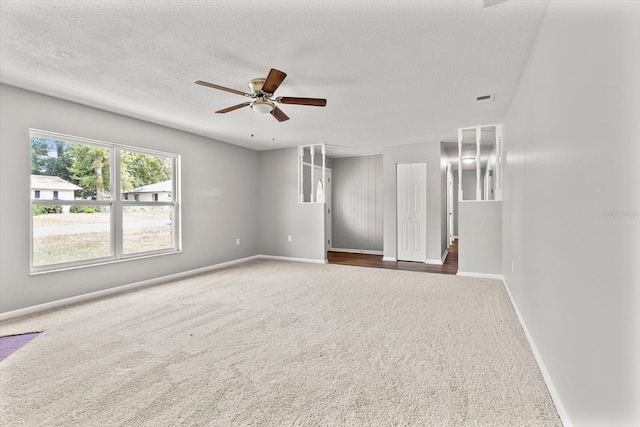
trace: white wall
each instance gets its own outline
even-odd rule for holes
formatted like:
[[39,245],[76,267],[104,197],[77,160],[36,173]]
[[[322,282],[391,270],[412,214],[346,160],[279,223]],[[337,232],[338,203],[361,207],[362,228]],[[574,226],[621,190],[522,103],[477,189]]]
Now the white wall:
[[[297,147],[265,151],[259,152],[259,173],[260,179],[255,183],[259,190],[259,202],[260,210],[256,212],[259,223],[259,253],[265,255],[310,259],[322,261],[326,259],[325,240],[324,203],[298,203],[298,151]],[[288,241],[288,235],[292,235],[292,242]]]
[[127,195],[127,200],[131,201],[135,201],[136,194],[138,197],[137,201],[146,202],[153,201],[153,195],[158,193],[158,199],[155,201],[164,202],[171,201],[172,197],[170,192],[165,192],[149,193],[147,192],[143,193],[139,193],[129,192]]
[[[0,313],[52,301],[212,265],[257,254],[258,168],[258,152],[54,98],[0,84],[0,191]],[[182,227],[183,253],[33,276],[29,276],[30,156],[29,127],[43,130],[176,153],[182,155]],[[242,245],[236,246],[236,238],[241,238]]]
[[441,238],[442,226],[441,217],[442,213],[441,204],[442,200],[441,193],[442,189],[441,180],[441,158],[440,143],[419,143],[408,145],[385,147],[383,151],[383,200],[384,204],[383,219],[384,228],[383,235],[383,252],[385,258],[396,258],[397,250],[397,228],[396,224],[397,212],[396,167],[397,163],[426,162],[427,166],[427,259],[434,261],[440,261],[443,253],[441,246]]
[[640,77],[640,2],[571,2],[551,1],[519,86],[506,115],[504,136],[506,155],[503,243],[503,274],[538,351],[569,426],[640,426],[640,314]]
[[[35,199],[35,190],[40,191],[39,200],[55,200],[53,199],[62,200],[74,200],[74,190],[57,190],[45,189],[31,188],[31,197]],[[58,195],[57,198],[54,198],[54,191],[58,191]]]

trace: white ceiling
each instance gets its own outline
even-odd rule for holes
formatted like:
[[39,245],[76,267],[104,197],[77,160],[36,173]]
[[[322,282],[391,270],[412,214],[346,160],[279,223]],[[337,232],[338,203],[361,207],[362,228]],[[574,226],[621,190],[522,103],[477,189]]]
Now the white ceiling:
[[[425,142],[456,141],[456,128],[500,122],[518,84],[548,1],[513,0],[484,10],[480,1],[335,1],[69,0],[0,0],[0,78],[1,82],[199,134],[230,143],[259,150],[324,142],[334,147],[335,156],[378,152],[385,146]],[[246,101],[238,95],[196,85],[194,81],[203,80],[246,92],[249,79],[265,77],[272,66],[289,74],[275,95],[327,98],[326,108],[291,105],[280,106],[291,120],[275,124],[270,115],[253,115],[249,108],[218,115],[214,111]],[[495,92],[495,102],[478,104],[475,97]]]

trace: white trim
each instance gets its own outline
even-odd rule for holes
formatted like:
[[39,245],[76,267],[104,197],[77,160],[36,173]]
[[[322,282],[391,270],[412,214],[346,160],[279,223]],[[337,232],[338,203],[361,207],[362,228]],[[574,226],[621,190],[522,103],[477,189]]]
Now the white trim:
[[564,427],[573,427],[573,423],[571,421],[561,398],[547,369],[543,359],[534,341],[514,300],[508,285],[503,277],[502,281],[521,326],[524,332],[533,354],[549,392]]
[[312,259],[304,258],[286,257],[282,256],[262,255],[256,256],[261,259],[266,259],[277,260],[288,261],[301,262],[321,264],[326,264],[329,262],[325,259]]
[[187,271],[129,284],[106,289],[50,302],[36,305],[3,313],[0,313],[0,321],[6,320],[12,318],[32,314],[43,311],[109,295],[142,287],[160,284],[172,280],[177,280],[186,277],[211,271],[233,265],[253,260],[261,256],[251,256],[248,257],[221,263],[210,266]]
[[397,258],[395,257],[383,257],[382,261],[384,261],[397,262]]
[[500,280],[504,280],[503,276],[500,274],[479,273],[473,272],[464,272],[458,271],[456,274],[459,276],[472,277],[479,278],[483,278]]
[[443,265],[443,261],[440,259],[427,259],[423,262],[426,264],[435,265]]
[[331,248],[331,251],[336,252],[352,253],[363,254],[379,255],[383,255],[383,251],[371,250],[346,249],[342,248]]
[[449,253],[449,252],[448,248],[447,248],[442,256],[442,265],[444,264]]

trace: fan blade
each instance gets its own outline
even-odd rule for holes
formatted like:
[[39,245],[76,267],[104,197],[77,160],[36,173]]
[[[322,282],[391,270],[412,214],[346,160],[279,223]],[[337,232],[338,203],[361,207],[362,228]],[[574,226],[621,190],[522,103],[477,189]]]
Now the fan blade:
[[250,97],[251,95],[247,93],[237,90],[229,88],[228,88],[214,84],[202,81],[201,82],[200,80],[195,82],[196,84],[209,87],[216,89],[233,93],[244,96]]
[[266,93],[272,94],[275,92],[287,75],[283,72],[276,69],[271,69],[262,87],[262,91]]
[[316,106],[325,107],[327,102],[326,99],[311,98],[289,97],[279,97],[275,100],[283,104],[292,104],[301,105]]
[[229,107],[215,112],[218,113],[225,113],[239,109],[247,106],[251,104],[251,102],[246,102],[230,107]]
[[280,122],[288,120],[289,118],[283,111],[278,108],[279,107],[274,106],[274,108],[271,112],[272,115]]

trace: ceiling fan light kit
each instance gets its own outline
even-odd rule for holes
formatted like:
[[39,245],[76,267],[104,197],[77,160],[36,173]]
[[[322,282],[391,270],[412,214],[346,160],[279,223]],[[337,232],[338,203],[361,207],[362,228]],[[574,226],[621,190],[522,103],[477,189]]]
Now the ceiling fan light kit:
[[318,106],[322,107],[326,106],[326,99],[313,98],[283,97],[272,98],[274,93],[286,77],[286,73],[275,69],[271,69],[266,79],[262,78],[256,78],[249,81],[248,86],[251,93],[246,93],[241,91],[198,80],[196,84],[248,97],[254,100],[223,109],[215,112],[221,114],[236,110],[247,106],[251,106],[252,110],[261,114],[271,113],[274,118],[280,122],[290,119],[287,115],[274,104],[274,103],[314,106]]
[[272,102],[263,100],[256,100],[251,103],[251,108],[256,112],[261,114],[265,114],[269,113],[273,110],[275,106]]

